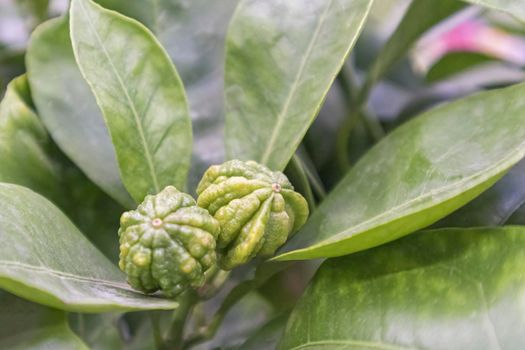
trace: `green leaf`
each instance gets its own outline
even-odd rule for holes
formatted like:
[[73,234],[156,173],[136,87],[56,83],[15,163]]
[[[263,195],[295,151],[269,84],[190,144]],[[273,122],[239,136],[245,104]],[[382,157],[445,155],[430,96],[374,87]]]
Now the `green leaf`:
[[372,64],[366,79],[362,94],[362,98],[366,97],[370,90],[407,52],[421,35],[423,33],[464,6],[460,1],[454,0],[413,0],[400,22],[400,23],[383,47]]
[[282,260],[340,256],[383,244],[431,224],[467,203],[496,182],[500,177],[525,155],[525,128],[519,127],[525,123],[525,83],[507,88],[480,93],[433,109],[399,127],[369,151],[342,180],[320,206],[305,225],[284,247],[285,252],[276,258]]
[[228,158],[251,159],[267,165],[273,170],[283,170],[295,151],[318,111],[334,79],[361,31],[373,0],[315,0],[306,2],[298,0],[242,0],[239,5],[231,23],[227,39],[225,78],[226,92],[226,147]]
[[134,199],[139,202],[148,194],[157,193],[169,184],[184,189],[191,156],[191,121],[189,117],[188,107],[182,83],[175,69],[165,51],[151,33],[140,23],[117,13],[105,9],[89,0],[72,0],[70,12],[71,38],[76,59],[81,71],[91,88],[103,113],[114,145],[124,184]]
[[525,21],[525,7],[522,0],[463,0],[470,3],[478,5],[487,7],[493,9],[502,11],[514,16],[523,21]]
[[51,200],[61,208],[89,238],[96,245],[109,257],[118,259],[118,241],[115,235],[119,227],[118,216],[123,212],[123,208],[115,203],[91,182],[65,157],[59,152],[54,144],[50,139],[44,127],[32,108],[32,103],[25,76],[21,76],[12,82],[4,99],[0,104],[0,182],[17,184],[31,189]]
[[525,203],[525,160],[522,160],[515,166],[500,180],[492,187],[474,200],[458,210],[436,223],[435,227],[461,227],[500,226],[508,223],[509,218]]
[[448,229],[422,232],[385,246],[342,258],[327,260],[317,273],[312,283],[293,311],[280,344],[280,349],[400,349],[451,350],[525,349],[525,275],[522,270],[525,263],[525,227],[507,227],[490,229]]
[[493,61],[494,59],[484,54],[472,52],[452,52],[445,55],[436,62],[430,69],[425,76],[425,80],[430,83],[437,82],[444,79],[450,78],[453,76],[474,68],[479,65]]
[[78,165],[88,177],[106,192],[126,207],[133,207],[133,201],[124,187],[121,180],[114,149],[103,118],[89,87],[83,79],[75,61],[69,35],[69,26],[67,18],[59,18],[48,21],[40,26],[33,32],[26,57],[29,79],[32,95],[40,116],[48,131],[64,153]]
[[0,248],[0,287],[29,300],[60,309],[83,312],[98,312],[118,310],[163,309],[175,308],[178,304],[173,301],[146,296],[134,291],[127,284],[123,273],[97,250],[55,206],[44,198],[25,188],[16,185],[0,184],[0,240],[2,244]]
[[59,185],[60,174],[49,154],[51,143],[47,134],[42,124],[36,115],[30,104],[29,90],[25,76],[21,76],[11,82],[0,105],[0,181],[19,184],[28,187],[57,202],[61,201],[62,192]]
[[24,300],[2,291],[0,291],[0,325],[0,349],[21,350],[52,349],[57,350],[84,349],[88,349],[84,343],[68,328],[66,313],[38,305]]

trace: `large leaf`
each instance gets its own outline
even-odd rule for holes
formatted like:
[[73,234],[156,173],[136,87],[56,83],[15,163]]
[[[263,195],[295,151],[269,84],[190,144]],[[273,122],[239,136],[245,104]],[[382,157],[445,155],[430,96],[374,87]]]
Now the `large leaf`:
[[104,120],[88,85],[83,79],[75,61],[69,35],[68,18],[60,18],[51,20],[41,25],[37,30],[33,32],[26,57],[28,72],[28,76],[31,86],[31,92],[40,117],[55,141],[64,153],[78,165],[89,178],[122,204],[128,207],[132,206],[133,202],[123,185],[121,180],[113,146],[110,139]]
[[318,272],[313,282],[292,313],[280,344],[280,349],[392,349],[458,350],[525,349],[525,277],[523,269],[525,262],[525,227],[508,227],[491,229],[450,229],[422,232],[382,247],[342,258],[327,261]]
[[525,22],[525,7],[522,0],[463,0],[468,2],[493,9],[499,10],[515,16],[521,20]]
[[184,189],[191,156],[191,122],[189,116],[187,103],[181,80],[165,51],[151,33],[139,22],[103,8],[89,0],[72,0],[70,14],[71,38],[76,59],[81,71],[91,88],[103,113],[114,145],[124,184],[132,196],[137,201],[142,201],[145,195],[158,192],[167,185],[173,185]]
[[19,77],[12,82],[4,99],[0,104],[0,182],[17,184],[31,189],[45,196],[59,206],[92,241],[109,257],[118,258],[118,241],[115,236],[118,229],[118,217],[123,209],[109,198],[90,181],[69,161],[59,152],[49,137],[44,127],[32,108],[32,103],[25,77]]
[[492,226],[500,226],[506,224],[511,216],[525,203],[525,160],[522,160],[515,166],[500,180],[492,187],[477,198],[463,207],[436,223],[435,227],[459,227]]
[[55,201],[60,201],[62,193],[59,184],[59,172],[48,152],[51,146],[49,138],[42,124],[31,107],[29,93],[26,79],[24,75],[11,82],[0,105],[0,182],[14,183],[29,187]]
[[395,31],[388,40],[372,64],[365,83],[364,94],[368,93],[374,84],[381,79],[388,70],[402,58],[420,36],[424,32],[464,6],[460,1],[454,0],[413,0]]
[[343,179],[311,217],[302,230],[295,235],[284,248],[285,253],[276,258],[281,260],[340,256],[382,244],[429,225],[470,201],[497,181],[506,171],[520,160],[525,154],[525,83],[507,88],[482,93],[438,107],[429,111],[398,128],[368,152]]
[[82,349],[88,349],[82,341],[72,332],[68,326],[65,312],[52,309],[45,307],[23,300],[0,290],[0,325],[0,348],[14,350],[18,349],[22,350],[51,349],[61,350]]
[[364,25],[372,0],[314,0],[305,2],[300,0],[242,0],[239,5],[230,25],[227,42],[225,82],[226,88],[226,143],[227,153],[230,158],[251,159],[264,163],[274,170],[284,169],[316,115],[329,88]]
[[168,309],[176,307],[177,302],[146,296],[132,290],[125,282],[125,276],[84,237],[78,230],[53,204],[30,190],[16,185],[0,184],[0,240],[2,244],[0,248],[0,287],[29,300],[65,310],[87,312],[96,312],[117,310]]

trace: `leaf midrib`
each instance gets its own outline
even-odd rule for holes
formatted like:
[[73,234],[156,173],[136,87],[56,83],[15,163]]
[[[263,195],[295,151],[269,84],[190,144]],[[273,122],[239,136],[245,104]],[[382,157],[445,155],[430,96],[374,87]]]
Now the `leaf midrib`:
[[156,173],[155,167],[153,161],[144,132],[137,110],[122,79],[107,50],[103,44],[101,39],[93,25],[91,17],[83,5],[82,1],[78,1],[79,5],[87,19],[89,26],[95,37],[97,42],[99,45],[110,66],[112,71],[116,77],[119,84],[131,109],[144,150],[149,170],[153,181],[154,187],[156,192],[160,192],[160,188]]
[[295,95],[299,85],[299,82],[306,66],[306,64],[311,56],[313,50],[314,44],[317,40],[321,29],[327,17],[327,15],[332,4],[333,0],[329,0],[328,4],[322,14],[320,18],[306,52],[302,60],[289,93],[286,98],[283,108],[279,114],[278,113],[276,124],[272,131],[270,139],[261,158],[261,163],[267,165],[272,149],[283,126],[284,121],[284,117],[288,112],[292,100]]
[[0,266],[4,266],[10,268],[16,268],[43,274],[47,274],[55,276],[58,278],[68,279],[73,280],[77,282],[88,283],[95,283],[97,284],[128,291],[135,293],[137,292],[124,283],[120,283],[115,281],[106,280],[93,277],[77,275],[53,269],[43,266],[38,266],[12,261],[0,260]]

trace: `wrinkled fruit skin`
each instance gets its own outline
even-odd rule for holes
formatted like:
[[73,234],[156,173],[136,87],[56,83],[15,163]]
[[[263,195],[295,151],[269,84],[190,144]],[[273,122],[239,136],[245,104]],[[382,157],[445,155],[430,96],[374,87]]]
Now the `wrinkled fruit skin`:
[[161,289],[168,297],[173,297],[179,294],[190,286],[199,287],[205,283],[205,271],[216,264],[215,242],[220,230],[219,223],[203,209],[197,206],[195,200],[190,196],[179,191],[175,187],[169,186],[156,195],[147,196],[142,204],[135,210],[125,212],[121,217],[121,226],[119,230],[120,250],[120,257],[119,266],[127,275],[129,284],[134,288],[146,293],[151,293]]
[[289,235],[299,229],[305,222],[309,214],[307,202],[299,193],[295,192],[292,185],[284,174],[280,172],[273,172],[266,167],[253,161],[246,161],[233,160],[220,165],[216,165],[209,168],[204,175],[197,189],[198,198],[197,202],[199,206],[208,210],[219,222],[221,226],[221,231],[217,241],[218,249],[221,254],[220,263],[221,268],[228,270],[245,263],[256,256],[269,256],[274,254],[277,249],[285,243]]

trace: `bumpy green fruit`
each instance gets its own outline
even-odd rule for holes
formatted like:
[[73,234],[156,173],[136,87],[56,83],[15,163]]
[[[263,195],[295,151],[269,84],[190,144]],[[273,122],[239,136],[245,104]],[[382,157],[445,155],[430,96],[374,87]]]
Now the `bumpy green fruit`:
[[277,249],[285,243],[289,235],[299,229],[305,222],[308,216],[308,205],[306,201],[299,193],[295,192],[293,186],[282,172],[274,172],[264,166],[253,161],[246,161],[233,160],[220,165],[216,165],[209,168],[204,175],[197,189],[198,198],[197,202],[199,206],[208,210],[221,224],[221,231],[217,241],[218,247],[221,253],[220,266],[224,269],[228,270],[245,263],[256,256],[268,256],[274,254]]
[[179,191],[175,187],[169,186],[158,194],[147,196],[142,204],[135,210],[125,212],[121,218],[121,226],[119,230],[120,246],[120,257],[119,266],[127,275],[129,284],[134,288],[147,293],[152,293],[160,289],[168,296],[173,297],[185,290],[188,286],[201,287],[205,281],[205,271],[216,264],[215,242],[220,230],[219,223],[205,210],[197,206],[195,200],[190,196]]

